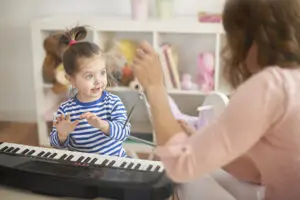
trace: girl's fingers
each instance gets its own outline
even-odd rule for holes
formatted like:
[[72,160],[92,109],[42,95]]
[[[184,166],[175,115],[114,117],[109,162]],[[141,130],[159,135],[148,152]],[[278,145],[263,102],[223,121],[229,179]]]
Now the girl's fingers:
[[73,122],[72,125],[73,129],[75,129],[76,125],[77,126],[79,122],[79,120],[77,120]]
[[81,119],[87,118],[86,117],[88,113],[85,113],[81,115],[80,118]]
[[61,117],[56,117],[56,123],[59,123],[61,121]]
[[67,114],[66,119],[68,121],[70,121],[70,114]]
[[80,119],[88,119],[92,116],[94,116],[94,114],[89,112],[85,113],[80,116]]

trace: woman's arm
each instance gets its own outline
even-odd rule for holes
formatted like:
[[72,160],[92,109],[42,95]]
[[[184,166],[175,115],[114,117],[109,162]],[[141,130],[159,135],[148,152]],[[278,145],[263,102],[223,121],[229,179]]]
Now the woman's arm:
[[158,144],[161,146],[157,148],[156,152],[164,164],[167,172],[174,180],[180,182],[190,180],[219,168],[225,166],[244,154],[254,146],[273,124],[277,122],[282,116],[285,110],[286,103],[285,98],[286,94],[282,83],[281,76],[276,69],[270,68],[254,76],[238,89],[221,117],[213,122],[202,131],[189,137],[181,131],[181,129],[172,115],[168,106],[165,91],[160,88],[156,90],[151,88],[147,92],[148,97],[154,122],[154,126]]
[[172,112],[170,106],[167,93],[165,87],[152,87],[154,88],[149,88],[147,91],[147,98],[150,106],[150,110],[153,116],[153,121],[155,132],[157,133],[156,136],[157,145],[163,145],[172,137],[176,134],[176,133],[184,131],[183,130],[175,118],[175,117]]

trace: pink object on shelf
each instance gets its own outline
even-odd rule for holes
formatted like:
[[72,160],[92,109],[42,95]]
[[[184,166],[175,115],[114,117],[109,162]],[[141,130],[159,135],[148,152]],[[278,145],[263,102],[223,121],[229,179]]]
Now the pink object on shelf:
[[192,81],[192,77],[191,74],[186,73],[185,72],[182,76],[181,86],[183,90],[195,90],[197,89],[197,85]]
[[213,54],[207,52],[205,53],[201,53],[198,57],[198,68],[197,79],[197,83],[201,88],[203,91],[204,92],[209,92],[213,90],[214,90],[214,58]]
[[199,13],[198,18],[199,22],[207,22],[216,23],[220,23],[222,20],[222,18],[220,14],[216,14],[204,13]]
[[131,5],[132,19],[140,21],[139,20],[143,21],[148,19],[149,11],[149,0],[131,0]]

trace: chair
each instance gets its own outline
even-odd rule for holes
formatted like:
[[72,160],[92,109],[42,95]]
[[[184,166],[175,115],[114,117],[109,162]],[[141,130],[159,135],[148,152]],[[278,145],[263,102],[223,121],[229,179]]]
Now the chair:
[[[205,98],[202,104],[200,103],[198,108],[199,116],[190,116],[183,113],[180,110],[177,106],[174,100],[169,95],[169,102],[173,113],[176,119],[184,119],[188,120],[190,125],[194,124],[198,124],[199,120],[203,120],[204,119],[209,121],[214,118],[218,116],[222,113],[229,101],[228,97],[224,94],[219,92],[211,92],[205,96]],[[134,152],[139,149],[143,149],[143,152],[152,154],[151,153],[153,152],[153,148],[144,144],[139,144],[138,143],[136,147],[139,145],[139,148],[135,150],[133,145],[130,147],[128,146],[127,150],[130,151],[132,156],[137,158],[137,154]],[[147,101],[146,103],[147,111],[148,117],[149,115],[150,122],[153,126],[152,114],[151,113],[150,106]],[[152,133],[153,135],[153,141],[154,145],[156,143],[156,139],[154,129]],[[203,113],[202,107],[211,107],[211,109],[205,111],[203,115]],[[152,159],[151,155],[148,159]],[[141,148],[143,146],[146,148]]]

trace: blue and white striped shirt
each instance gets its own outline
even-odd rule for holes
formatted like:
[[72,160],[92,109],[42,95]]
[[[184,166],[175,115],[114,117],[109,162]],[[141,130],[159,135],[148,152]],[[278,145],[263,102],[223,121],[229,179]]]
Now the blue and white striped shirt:
[[[97,153],[103,155],[107,155],[123,157],[127,156],[122,144],[124,140],[126,140],[130,133],[130,123],[127,124],[123,130],[123,126],[127,118],[127,113],[123,103],[119,97],[104,90],[102,96],[96,101],[85,103],[78,100],[76,96],[61,104],[55,116],[58,116],[62,114],[66,115],[70,114],[70,119],[72,123],[76,120],[80,120],[74,131],[70,133],[66,141],[63,143],[59,142],[57,130],[53,126],[50,136],[50,145],[56,148],[66,148],[72,151],[76,151],[92,153]],[[103,120],[106,120],[109,124],[109,128],[110,132],[108,136],[98,129],[89,124],[86,119],[80,119],[80,115],[87,112],[94,113]]]

